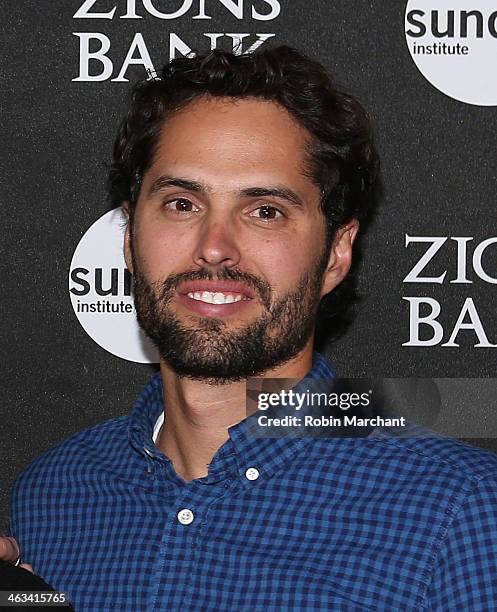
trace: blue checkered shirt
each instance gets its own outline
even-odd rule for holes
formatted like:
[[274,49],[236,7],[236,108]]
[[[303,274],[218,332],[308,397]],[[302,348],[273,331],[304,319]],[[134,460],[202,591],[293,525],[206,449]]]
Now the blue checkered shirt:
[[[246,435],[247,418],[229,429],[229,438],[217,451],[205,476],[187,483],[177,475],[170,460],[155,447],[151,434],[163,407],[163,388],[158,374],[145,387],[129,416],[119,417],[73,435],[30,464],[17,479],[11,497],[11,534],[19,540],[25,561],[57,589],[67,592],[77,611],[267,612],[296,611],[486,611],[497,610],[497,456],[450,439],[436,438],[398,438],[380,431],[363,438],[318,438],[308,437],[258,438]],[[316,353],[309,378],[333,377],[333,371],[326,360]]]

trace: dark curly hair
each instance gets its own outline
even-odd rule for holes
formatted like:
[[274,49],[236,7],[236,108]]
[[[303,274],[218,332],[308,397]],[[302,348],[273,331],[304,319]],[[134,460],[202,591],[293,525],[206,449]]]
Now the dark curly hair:
[[[129,201],[131,222],[144,175],[152,164],[164,122],[175,112],[201,96],[230,97],[234,98],[253,97],[276,102],[286,109],[310,134],[307,174],[321,190],[321,206],[326,222],[326,249],[330,248],[334,234],[338,228],[355,217],[364,226],[374,206],[378,172],[378,159],[373,142],[370,120],[365,110],[354,97],[338,89],[322,65],[288,46],[264,47],[248,55],[238,55],[220,50],[172,60],[161,71],[138,83],[133,88],[129,110],[119,127],[108,178],[108,194],[113,207]],[[336,289],[322,299],[318,313],[317,332],[328,335],[347,324],[347,308],[356,298],[353,275],[349,275]]]

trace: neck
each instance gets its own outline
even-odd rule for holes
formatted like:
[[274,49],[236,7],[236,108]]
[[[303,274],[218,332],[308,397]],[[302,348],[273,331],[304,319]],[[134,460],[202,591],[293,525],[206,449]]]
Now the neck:
[[[160,367],[165,391],[165,404],[167,417],[155,445],[171,460],[177,474],[187,482],[207,475],[209,464],[217,451],[229,437],[228,428],[240,422],[247,416],[246,407],[246,381],[220,385],[212,385],[200,380],[193,380],[178,376],[167,363],[161,361]],[[288,378],[301,379],[308,373],[312,366],[313,338],[311,338],[303,350],[283,365],[260,374],[260,378]]]

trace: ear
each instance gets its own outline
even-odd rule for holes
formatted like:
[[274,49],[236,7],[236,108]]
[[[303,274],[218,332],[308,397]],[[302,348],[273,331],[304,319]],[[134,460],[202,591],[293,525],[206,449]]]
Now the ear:
[[352,248],[359,229],[359,223],[357,219],[353,219],[338,229],[334,237],[330,251],[330,255],[327,268],[323,278],[323,283],[321,293],[321,297],[332,291],[345,277],[349,271],[352,261]]
[[131,233],[130,222],[129,201],[123,201],[121,206],[123,213],[127,220],[125,232],[124,237],[123,250],[125,262],[128,269],[131,274],[133,274],[133,270],[131,248]]

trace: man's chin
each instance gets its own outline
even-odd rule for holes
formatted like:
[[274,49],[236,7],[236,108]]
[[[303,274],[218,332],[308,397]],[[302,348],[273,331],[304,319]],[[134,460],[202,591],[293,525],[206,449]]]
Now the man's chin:
[[164,361],[178,376],[205,383],[218,386],[238,382],[244,381],[249,377],[259,374],[248,364],[243,362],[243,358],[237,360],[219,359],[212,355],[203,354],[199,356],[198,352],[196,355],[185,356],[181,358],[176,355],[165,354],[161,355]]
[[236,316],[227,316],[222,318],[211,316],[202,316],[190,313],[182,312],[174,312],[173,317],[176,323],[176,329],[181,329],[183,333],[189,336],[192,341],[198,340],[232,347],[233,343],[237,343],[237,339],[250,337],[253,329],[262,325],[255,316],[250,318],[250,320]]

